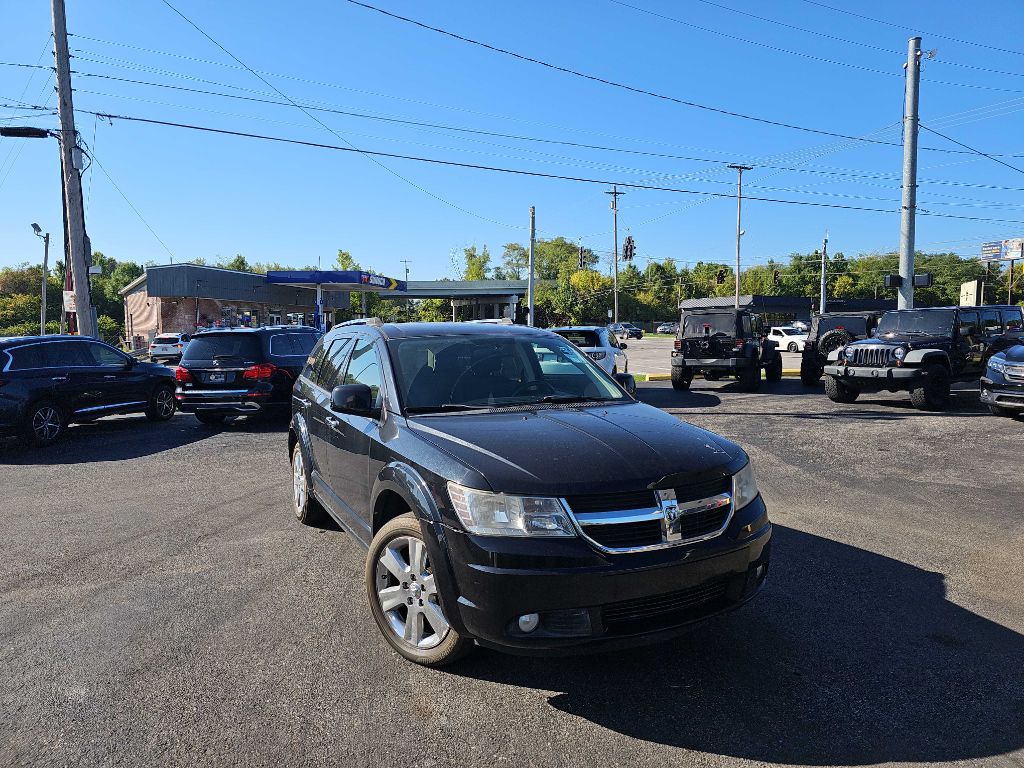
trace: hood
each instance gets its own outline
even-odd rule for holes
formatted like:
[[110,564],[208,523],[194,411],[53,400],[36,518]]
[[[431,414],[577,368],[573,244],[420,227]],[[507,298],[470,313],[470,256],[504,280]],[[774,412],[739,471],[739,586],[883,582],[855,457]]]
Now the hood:
[[947,345],[951,342],[948,336],[937,336],[905,335],[897,334],[891,337],[882,338],[877,337],[862,339],[852,342],[846,346],[855,347],[865,346],[870,347],[902,347],[911,349],[926,348],[932,348],[943,343]]
[[1024,363],[1024,345],[1017,345],[1008,349],[1003,353],[1007,362],[1018,363]]
[[601,407],[548,408],[510,413],[451,414],[410,418],[407,423],[413,432],[481,474],[493,490],[515,494],[557,496],[640,490],[660,480],[676,486],[698,478],[733,473],[743,466],[747,459],[740,447],[721,437],[688,424],[649,405],[636,403]]

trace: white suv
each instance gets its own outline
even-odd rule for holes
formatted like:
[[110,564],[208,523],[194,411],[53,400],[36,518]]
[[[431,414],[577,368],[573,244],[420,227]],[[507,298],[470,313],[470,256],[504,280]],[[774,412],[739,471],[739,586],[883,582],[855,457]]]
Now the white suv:
[[775,342],[779,351],[783,350],[794,353],[803,351],[805,345],[808,337],[806,331],[802,331],[793,326],[785,326],[783,327],[772,327],[769,332],[768,337],[771,341]]
[[150,344],[148,350],[150,358],[153,362],[168,361],[180,362],[184,351],[191,337],[187,334],[161,334],[156,336]]
[[598,365],[610,374],[628,372],[628,359],[624,351],[627,345],[618,340],[615,333],[606,326],[572,326],[548,329],[571,342],[592,359]]

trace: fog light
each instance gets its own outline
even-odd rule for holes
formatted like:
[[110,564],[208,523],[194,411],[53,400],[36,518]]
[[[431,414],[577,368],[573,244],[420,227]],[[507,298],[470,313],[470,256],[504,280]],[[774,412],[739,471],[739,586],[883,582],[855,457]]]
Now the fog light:
[[525,633],[533,632],[539,625],[540,621],[539,614],[535,613],[519,616],[518,625],[520,630]]

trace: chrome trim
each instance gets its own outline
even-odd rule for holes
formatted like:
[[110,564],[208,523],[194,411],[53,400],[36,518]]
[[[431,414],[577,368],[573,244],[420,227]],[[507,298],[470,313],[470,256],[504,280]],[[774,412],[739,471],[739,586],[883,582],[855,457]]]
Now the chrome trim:
[[133,401],[127,402],[89,407],[76,410],[73,414],[80,414],[94,412],[98,411],[146,404],[146,401]]
[[[676,517],[670,520],[669,508],[676,505],[663,502],[659,496],[659,509],[652,514],[652,508],[648,507],[631,510],[612,511],[599,513],[582,513],[577,517],[564,497],[559,500],[575,526],[578,534],[601,552],[612,554],[644,552],[653,551],[702,542],[720,536],[728,527],[736,511],[733,501],[734,488],[728,493],[717,494],[701,499],[690,500],[683,503],[685,512],[676,512]],[[640,547],[606,547],[592,538],[584,531],[585,526],[618,523],[644,522],[652,520],[662,520],[662,542]],[[669,526],[685,514],[692,514],[721,507],[729,504],[729,512],[720,528],[697,537],[674,539],[670,538]],[[606,517],[601,522],[587,523],[582,520],[589,515]]]
[[221,396],[236,396],[249,394],[251,390],[247,389],[233,390],[192,390],[178,389],[176,394],[183,395],[193,395],[210,396],[214,395]]

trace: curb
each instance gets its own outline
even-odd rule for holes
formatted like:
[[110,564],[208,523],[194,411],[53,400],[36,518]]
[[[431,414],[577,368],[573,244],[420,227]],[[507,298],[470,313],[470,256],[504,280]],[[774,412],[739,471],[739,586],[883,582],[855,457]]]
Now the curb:
[[[669,381],[671,378],[670,374],[657,373],[651,374],[647,374],[640,372],[631,372],[635,376],[645,376],[647,381]],[[783,376],[796,377],[800,376],[800,369],[783,369]]]

